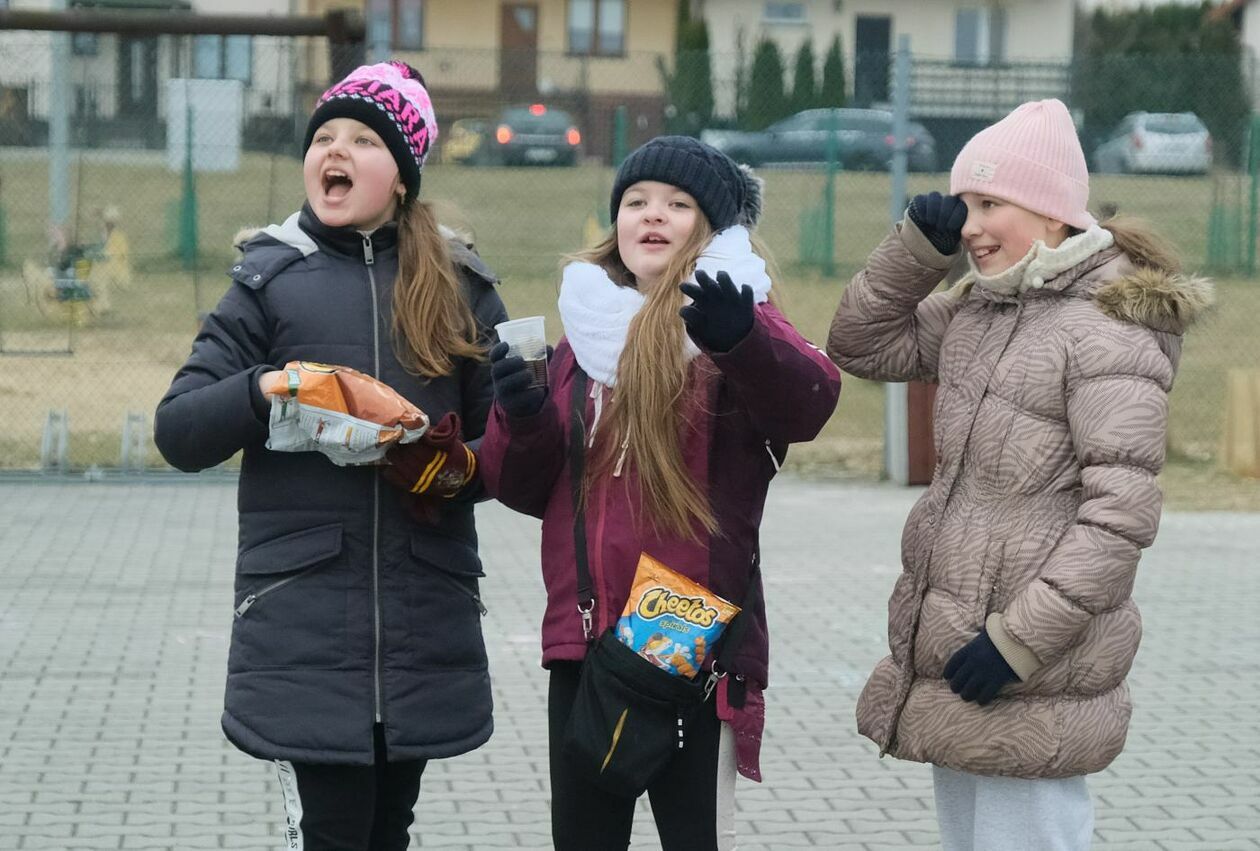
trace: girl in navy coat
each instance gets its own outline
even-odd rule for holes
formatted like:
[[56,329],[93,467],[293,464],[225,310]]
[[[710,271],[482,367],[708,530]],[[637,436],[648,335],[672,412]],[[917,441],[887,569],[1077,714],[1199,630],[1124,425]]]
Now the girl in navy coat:
[[[491,734],[491,693],[480,623],[479,562],[472,504],[478,484],[458,438],[477,448],[493,394],[484,354],[494,324],[507,318],[492,274],[468,248],[441,235],[430,206],[417,200],[421,169],[438,133],[431,101],[418,72],[400,62],[362,66],[323,95],[307,126],[303,172],[307,201],[300,212],[246,241],[229,290],[205,323],[156,414],[155,440],[167,461],[186,472],[212,467],[243,450],[239,490],[240,534],[223,729],[237,748],[277,765],[287,811],[286,847],[309,850],[404,849],[426,760],[462,754],[484,743]],[[444,437],[390,451],[391,466],[337,466],[319,453],[268,451],[269,378],[291,359],[347,366],[379,379],[426,412]],[[448,466],[427,491],[418,475],[449,449]]]

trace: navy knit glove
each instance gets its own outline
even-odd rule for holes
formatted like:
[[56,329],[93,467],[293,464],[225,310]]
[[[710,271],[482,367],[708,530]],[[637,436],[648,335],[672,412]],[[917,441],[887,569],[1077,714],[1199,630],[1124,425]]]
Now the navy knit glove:
[[695,274],[696,284],[684,283],[679,286],[682,292],[693,299],[693,303],[682,308],[679,312],[691,337],[710,351],[722,353],[729,351],[747,336],[754,323],[754,295],[750,286],[744,285],[738,290],[727,272],[718,272],[716,281],[703,271],[697,270]]
[[967,207],[960,197],[952,195],[942,195],[935,191],[930,193],[917,195],[912,200],[907,211],[909,217],[929,241],[941,254],[950,255],[957,249],[968,213]]
[[521,418],[534,415],[540,410],[546,398],[547,389],[543,387],[529,387],[534,377],[520,356],[508,356],[509,346],[504,342],[499,342],[489,352],[495,399],[509,417]]
[[982,629],[978,636],[952,655],[944,669],[944,677],[949,681],[951,690],[965,701],[973,701],[982,706],[990,703],[1005,684],[1019,678],[989,637],[986,630]]

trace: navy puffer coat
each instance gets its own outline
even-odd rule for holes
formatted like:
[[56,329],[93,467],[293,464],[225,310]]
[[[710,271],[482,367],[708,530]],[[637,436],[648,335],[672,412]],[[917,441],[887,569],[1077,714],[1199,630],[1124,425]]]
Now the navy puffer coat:
[[[259,373],[298,359],[348,366],[378,378],[421,407],[435,421],[450,410],[462,417],[464,441],[477,446],[492,402],[492,387],[485,361],[463,360],[449,376],[426,381],[404,371],[393,351],[390,310],[398,264],[396,227],[387,225],[366,238],[351,229],[328,229],[308,208],[247,241],[243,259],[230,271],[235,282],[209,317],[156,413],[155,440],[166,461],[187,472],[217,465],[243,449],[238,497],[239,540],[223,729],[235,746],[259,758],[363,765],[373,762],[373,724],[382,723],[390,761],[449,757],[482,745],[492,733],[491,692],[481,625],[480,576],[472,498],[443,504],[439,522],[425,526],[411,519],[398,489],[385,482],[376,467],[337,467],[319,453],[285,453],[266,450],[268,404],[256,387]],[[467,247],[452,241],[452,255],[484,341],[491,340],[494,324],[507,318],[492,274]]]

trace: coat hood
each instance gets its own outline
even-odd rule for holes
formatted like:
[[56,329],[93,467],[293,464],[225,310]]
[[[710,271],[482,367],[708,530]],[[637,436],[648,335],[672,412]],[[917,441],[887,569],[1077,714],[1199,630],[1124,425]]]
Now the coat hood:
[[1215,303],[1214,288],[1211,281],[1201,277],[1184,275],[1157,268],[1137,267],[1127,274],[1105,284],[1093,292],[1093,299],[1103,313],[1113,318],[1168,333],[1181,334]]

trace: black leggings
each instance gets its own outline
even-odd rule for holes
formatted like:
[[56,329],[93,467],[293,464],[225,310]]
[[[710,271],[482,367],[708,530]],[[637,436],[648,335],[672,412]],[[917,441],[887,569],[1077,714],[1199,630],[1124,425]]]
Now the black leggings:
[[276,761],[288,819],[284,848],[312,851],[401,851],[409,845],[408,829],[414,818],[413,810],[426,761],[387,762],[382,725],[374,727],[375,764],[370,766],[330,765]]
[[[556,851],[623,851],[629,847],[636,800],[609,794],[576,776],[562,750],[563,733],[576,696],[581,664],[573,662],[556,662],[551,664],[549,691],[549,744],[553,840]],[[716,851],[718,844],[717,812],[719,748],[721,741],[721,724],[716,716],[715,700],[708,700],[687,730],[687,746],[673,760],[664,775],[647,790],[663,851]]]

